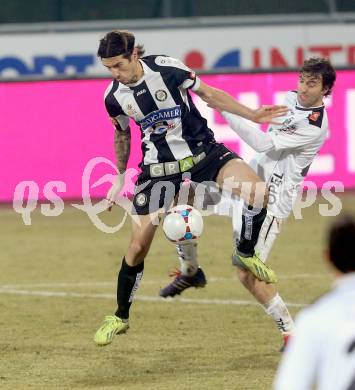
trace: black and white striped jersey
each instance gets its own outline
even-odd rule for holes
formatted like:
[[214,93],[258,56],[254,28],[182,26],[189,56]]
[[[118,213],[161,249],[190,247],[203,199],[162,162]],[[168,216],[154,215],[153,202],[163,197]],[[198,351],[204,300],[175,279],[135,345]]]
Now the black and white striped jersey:
[[130,117],[134,120],[141,130],[143,160],[141,164],[145,165],[177,160],[206,151],[211,142],[215,142],[213,133],[208,127],[207,122],[200,114],[194,104],[188,91],[199,81],[195,74],[180,61],[170,57],[159,55],[161,56],[148,56],[140,59],[145,74],[137,83],[124,85],[115,80],[110,84],[105,93],[105,105],[109,116],[116,119],[122,128],[126,130]]

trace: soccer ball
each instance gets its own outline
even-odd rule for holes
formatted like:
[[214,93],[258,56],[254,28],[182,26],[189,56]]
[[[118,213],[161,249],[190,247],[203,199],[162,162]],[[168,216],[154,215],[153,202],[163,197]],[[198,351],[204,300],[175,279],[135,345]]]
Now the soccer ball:
[[178,205],[169,210],[164,220],[163,225],[163,230],[167,238],[171,241],[175,243],[181,243],[184,241],[192,241],[198,238],[202,234],[203,228],[203,219],[199,211],[191,206],[187,205]]

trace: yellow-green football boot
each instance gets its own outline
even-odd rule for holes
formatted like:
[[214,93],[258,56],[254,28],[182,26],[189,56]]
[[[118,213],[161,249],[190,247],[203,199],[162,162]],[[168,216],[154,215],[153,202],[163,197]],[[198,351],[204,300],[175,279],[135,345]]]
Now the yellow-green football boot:
[[115,335],[124,333],[128,330],[129,326],[128,321],[124,321],[118,317],[114,315],[106,315],[103,323],[97,331],[94,337],[95,344],[102,346],[109,344],[112,342]]
[[242,256],[235,251],[232,257],[233,264],[251,272],[256,278],[267,283],[277,283],[277,277],[274,271],[263,263],[255,253],[253,257],[246,257]]

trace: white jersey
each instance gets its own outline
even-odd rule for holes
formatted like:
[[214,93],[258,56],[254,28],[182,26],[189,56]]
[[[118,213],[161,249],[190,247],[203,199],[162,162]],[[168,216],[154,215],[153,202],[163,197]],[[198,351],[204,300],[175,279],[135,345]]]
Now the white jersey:
[[272,215],[278,218],[284,218],[288,217],[292,210],[293,205],[297,195],[299,187],[311,164],[324,142],[328,133],[328,120],[326,111],[324,105],[319,107],[307,108],[298,105],[296,92],[292,91],[287,93],[285,103],[290,109],[286,117],[280,118],[283,121],[281,125],[273,125],[269,127],[269,133],[275,148],[266,152],[257,153],[249,164],[256,172],[268,185],[270,194],[268,207],[268,212]]
[[318,390],[351,390],[355,388],[355,273],[353,272],[342,277],[337,283],[335,289],[323,297],[310,307],[302,311],[296,319],[295,330],[282,358],[275,382],[275,390],[310,390],[314,388]]
[[[251,161],[250,165],[260,177],[264,181],[268,184],[269,192],[269,202],[267,208],[268,216],[265,220],[259,236],[258,242],[255,248],[261,260],[265,262],[279,232],[283,220],[288,217],[291,212],[296,199],[299,187],[308,171],[311,164],[326,139],[328,132],[328,119],[324,106],[309,108],[300,107],[297,103],[297,93],[292,91],[286,94],[285,104],[290,108],[288,115],[282,119],[282,125],[269,127],[270,143],[272,148],[265,152],[256,153]],[[241,217],[243,203],[236,199],[232,200],[223,196],[221,202],[215,207],[215,212],[220,215],[232,215],[235,238],[239,236],[241,229]],[[246,128],[245,132],[250,132],[253,128]]]

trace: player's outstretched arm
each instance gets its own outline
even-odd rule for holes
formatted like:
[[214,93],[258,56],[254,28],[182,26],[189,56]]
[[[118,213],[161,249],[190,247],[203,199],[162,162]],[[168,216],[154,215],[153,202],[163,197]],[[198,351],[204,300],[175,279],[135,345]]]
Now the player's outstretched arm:
[[246,119],[252,120],[257,123],[278,123],[272,120],[286,114],[289,109],[285,106],[281,106],[277,105],[273,106],[264,106],[254,110],[238,102],[230,95],[224,91],[210,86],[201,81],[198,89],[193,91],[199,96],[206,102],[207,102],[209,107],[214,108],[220,111],[224,111],[239,115]]
[[226,120],[231,129],[237,133],[241,139],[258,152],[265,152],[270,150],[275,147],[269,132],[266,133],[252,126],[239,116],[223,111],[222,114]]
[[110,211],[116,200],[118,195],[122,189],[124,184],[124,174],[126,170],[130,152],[131,134],[129,125],[124,131],[120,126],[116,120],[112,118],[112,122],[115,128],[115,135],[114,142],[116,158],[117,162],[118,174],[112,186],[108,192],[106,198],[108,202],[107,209]]

